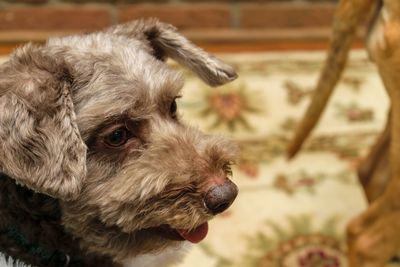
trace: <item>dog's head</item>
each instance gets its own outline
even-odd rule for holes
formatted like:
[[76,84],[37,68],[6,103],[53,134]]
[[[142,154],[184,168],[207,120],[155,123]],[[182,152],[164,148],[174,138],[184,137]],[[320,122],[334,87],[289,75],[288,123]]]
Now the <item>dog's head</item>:
[[175,245],[185,239],[194,243],[201,241],[207,233],[207,221],[230,206],[237,194],[237,188],[228,178],[236,147],[222,137],[206,135],[184,124],[180,119],[176,101],[184,84],[181,74],[163,62],[167,58],[171,58],[190,69],[209,85],[216,86],[235,79],[237,74],[231,68],[193,45],[170,26],[154,20],[134,22],[94,34],[52,39],[44,47],[26,46],[20,49],[0,68],[0,170],[24,185],[36,191],[50,195],[62,201],[64,226],[90,250],[110,255],[118,261],[130,256],[161,249]]

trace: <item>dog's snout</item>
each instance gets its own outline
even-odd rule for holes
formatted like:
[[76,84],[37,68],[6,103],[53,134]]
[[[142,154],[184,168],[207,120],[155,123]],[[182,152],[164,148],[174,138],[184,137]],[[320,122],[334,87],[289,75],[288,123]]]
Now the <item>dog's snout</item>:
[[238,194],[238,188],[233,182],[226,178],[224,183],[217,185],[209,189],[205,196],[205,203],[210,212],[215,215],[221,213],[230,207],[233,202]]

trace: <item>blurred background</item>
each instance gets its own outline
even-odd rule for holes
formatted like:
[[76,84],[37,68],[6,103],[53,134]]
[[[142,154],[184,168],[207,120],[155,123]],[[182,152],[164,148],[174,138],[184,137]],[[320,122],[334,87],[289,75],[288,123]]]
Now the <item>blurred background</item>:
[[176,26],[189,37],[197,43],[218,51],[248,51],[277,49],[322,48],[327,42],[335,4],[335,0],[277,0],[260,0],[256,1],[226,0],[205,1],[197,0],[156,0],[152,1],[128,0],[0,0],[0,44],[2,53],[6,53],[16,44],[27,41],[43,41],[49,36],[74,32],[91,31],[142,17],[157,17]]
[[179,107],[185,120],[207,132],[227,135],[238,143],[241,149],[240,159],[234,170],[234,179],[240,188],[240,194],[232,208],[211,222],[209,236],[192,250],[180,267],[346,267],[345,224],[367,206],[355,174],[356,167],[382,128],[386,118],[388,101],[375,68],[369,61],[362,44],[364,29],[361,27],[347,68],[318,127],[306,144],[301,154],[289,163],[285,157],[285,148],[308,103],[325,57],[325,50],[328,46],[336,1],[302,0],[216,1],[182,0],[137,1],[121,0],[84,1],[74,0],[0,0],[0,54],[3,61],[16,46],[30,41],[42,43],[50,36],[92,31],[142,17],[156,17],[175,26],[192,41],[233,65],[240,76],[237,81],[217,89],[209,88],[186,70],[187,82]]

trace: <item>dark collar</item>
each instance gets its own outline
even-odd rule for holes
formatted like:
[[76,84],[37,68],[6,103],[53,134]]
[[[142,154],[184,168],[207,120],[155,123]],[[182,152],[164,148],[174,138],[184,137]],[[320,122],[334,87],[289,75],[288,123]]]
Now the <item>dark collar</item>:
[[[15,222],[11,221],[4,225],[0,229],[0,237],[7,239],[10,242],[20,249],[22,253],[36,259],[35,261],[41,266],[52,266],[61,267],[83,266],[80,264],[82,260],[79,256],[69,254],[58,249],[46,247],[34,240],[30,240],[27,236],[18,226]],[[26,197],[26,203],[30,203],[34,205],[29,197],[30,194],[35,194],[28,189],[14,184],[10,178],[0,172],[0,185],[9,182],[16,188],[20,196]],[[52,220],[59,220],[61,216],[60,208],[58,202],[53,200],[52,203],[53,207],[51,217]],[[22,217],[14,219],[17,221],[27,217],[29,213],[21,211]],[[4,187],[0,187],[2,190],[1,194],[8,194],[10,191]],[[10,255],[13,259],[17,261],[21,260],[16,253],[16,255]],[[51,201],[50,197],[43,196],[44,202]],[[6,256],[8,255],[7,251],[2,251]],[[8,202],[9,204],[10,198],[4,205]],[[13,207],[14,209],[19,207]]]
[[3,235],[14,241],[15,243],[29,254],[34,257],[38,258],[41,264],[47,266],[57,266],[61,267],[74,266],[80,266],[81,258],[79,257],[68,255],[68,254],[58,250],[54,250],[46,248],[28,240],[15,226],[10,226],[4,230],[0,230],[0,235]]

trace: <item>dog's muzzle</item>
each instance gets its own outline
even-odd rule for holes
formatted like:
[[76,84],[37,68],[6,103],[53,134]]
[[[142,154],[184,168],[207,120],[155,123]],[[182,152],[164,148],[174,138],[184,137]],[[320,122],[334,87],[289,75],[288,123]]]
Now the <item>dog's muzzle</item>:
[[229,208],[234,201],[238,194],[238,188],[233,182],[226,178],[222,184],[218,184],[210,188],[206,194],[204,200],[206,206],[210,212],[214,215],[221,213]]

